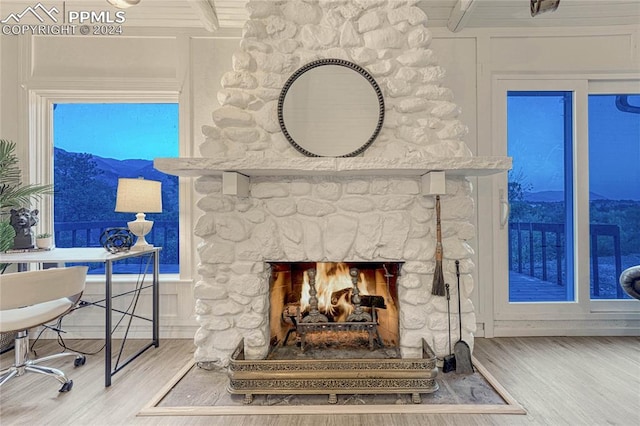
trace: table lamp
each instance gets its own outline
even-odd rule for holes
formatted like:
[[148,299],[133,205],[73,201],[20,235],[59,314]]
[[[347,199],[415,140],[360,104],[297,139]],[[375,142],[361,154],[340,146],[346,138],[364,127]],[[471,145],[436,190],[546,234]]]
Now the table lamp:
[[133,234],[137,236],[137,240],[130,250],[144,250],[153,246],[146,241],[145,237],[150,231],[154,222],[145,219],[145,213],[162,213],[161,182],[139,178],[135,179],[127,178],[118,178],[117,196],[115,210],[117,212],[137,213],[135,221],[128,222],[129,229]]

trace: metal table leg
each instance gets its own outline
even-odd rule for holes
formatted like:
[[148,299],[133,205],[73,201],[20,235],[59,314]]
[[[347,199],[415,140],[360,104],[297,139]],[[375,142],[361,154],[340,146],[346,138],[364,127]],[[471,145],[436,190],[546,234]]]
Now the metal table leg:
[[152,295],[153,299],[152,316],[153,343],[155,347],[159,347],[159,300],[160,296],[159,281],[159,250],[155,250],[153,253],[153,278]]
[[105,387],[111,386],[112,367],[111,363],[112,359],[112,339],[111,341],[112,333],[112,261],[107,260],[105,264],[105,278],[106,282],[105,287]]

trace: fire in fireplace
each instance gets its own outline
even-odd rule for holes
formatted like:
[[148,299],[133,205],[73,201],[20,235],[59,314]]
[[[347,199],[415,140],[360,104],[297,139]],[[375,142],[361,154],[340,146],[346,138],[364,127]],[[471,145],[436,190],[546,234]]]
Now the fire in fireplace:
[[371,262],[365,263],[349,262],[272,262],[271,267],[272,273],[270,285],[270,319],[271,347],[296,345],[303,353],[309,346],[319,350],[333,348],[345,350],[352,348],[367,347],[371,350],[397,348],[399,344],[399,329],[397,280],[402,263],[389,263]]

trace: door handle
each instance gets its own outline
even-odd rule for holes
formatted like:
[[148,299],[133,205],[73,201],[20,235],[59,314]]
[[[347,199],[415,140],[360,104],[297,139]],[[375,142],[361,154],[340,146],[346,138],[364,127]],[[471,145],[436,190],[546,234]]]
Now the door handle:
[[510,205],[508,201],[505,196],[505,190],[500,188],[499,192],[500,210],[500,229],[504,229],[507,224],[509,220],[510,212]]

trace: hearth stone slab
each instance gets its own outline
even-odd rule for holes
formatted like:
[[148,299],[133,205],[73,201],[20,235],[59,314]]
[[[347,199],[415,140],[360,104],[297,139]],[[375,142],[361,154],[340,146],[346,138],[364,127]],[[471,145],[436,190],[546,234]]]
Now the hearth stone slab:
[[329,398],[328,403],[337,403],[337,394],[370,394],[407,393],[412,395],[412,402],[417,404],[421,403],[420,393],[432,393],[438,391],[438,385],[435,379],[438,373],[435,354],[423,338],[422,358],[408,359],[396,358],[362,359],[286,359],[246,360],[244,354],[244,340],[240,341],[230,360],[229,371],[230,376],[228,390],[231,394],[245,394],[244,404],[251,404],[254,394],[327,394]]

